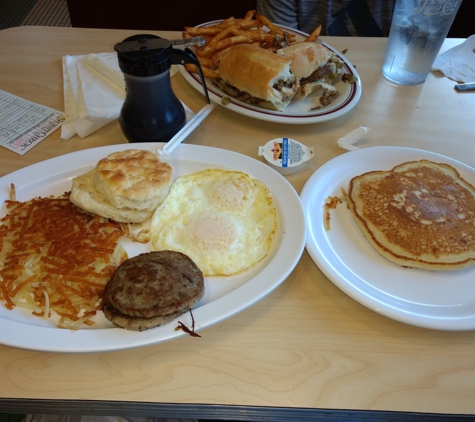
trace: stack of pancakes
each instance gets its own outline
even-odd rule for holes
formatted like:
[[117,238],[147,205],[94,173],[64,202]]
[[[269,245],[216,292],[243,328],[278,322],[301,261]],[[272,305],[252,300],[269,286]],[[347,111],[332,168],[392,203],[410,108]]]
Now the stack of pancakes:
[[186,312],[198,303],[204,294],[204,281],[203,274],[189,257],[181,253],[172,251],[156,251],[138,255],[127,260],[118,267],[107,284],[104,293],[102,306],[105,317],[119,327],[139,331],[143,331],[170,322],[180,315]]
[[382,255],[391,261],[403,266],[434,270],[455,270],[475,265],[475,188],[461,177],[455,168],[450,165],[421,160],[401,164],[389,171],[373,171],[353,178],[349,183],[348,205],[356,222],[371,245]]
[[120,222],[135,223],[145,221],[151,217],[154,211],[167,196],[172,182],[172,168],[166,163],[162,162],[152,153],[148,151],[131,149],[111,154],[105,158],[100,160],[94,169],[73,179],[70,199],[75,205],[86,211]]

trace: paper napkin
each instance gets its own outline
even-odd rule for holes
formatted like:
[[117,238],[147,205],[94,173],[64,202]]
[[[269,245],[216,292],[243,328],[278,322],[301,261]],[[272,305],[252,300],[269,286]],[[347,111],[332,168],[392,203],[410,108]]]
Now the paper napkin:
[[62,139],[69,139],[76,134],[83,138],[118,117],[125,98],[125,90],[123,77],[117,63],[117,56],[114,52],[76,56],[63,56],[63,75],[65,112],[70,116],[63,125],[61,135]]
[[475,35],[472,35],[461,44],[439,55],[436,59],[432,67],[432,70],[440,70],[446,76],[454,81],[466,83],[475,81]]

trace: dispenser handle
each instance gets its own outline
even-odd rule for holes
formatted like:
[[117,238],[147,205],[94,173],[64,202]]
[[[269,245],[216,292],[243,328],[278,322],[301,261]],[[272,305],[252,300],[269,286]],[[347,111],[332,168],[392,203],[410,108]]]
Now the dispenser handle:
[[210,104],[210,101],[208,93],[207,87],[202,71],[201,66],[195,54],[188,48],[183,50],[177,49],[172,49],[170,56],[171,60],[171,64],[177,64],[182,65],[188,63],[194,64],[197,66],[204,91],[204,94],[206,98],[207,103]]

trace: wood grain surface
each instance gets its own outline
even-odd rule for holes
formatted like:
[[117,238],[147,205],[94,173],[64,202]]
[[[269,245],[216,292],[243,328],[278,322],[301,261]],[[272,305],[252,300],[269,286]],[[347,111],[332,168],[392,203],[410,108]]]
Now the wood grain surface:
[[[0,399],[102,400],[120,402],[270,406],[285,408],[375,410],[475,414],[475,333],[438,331],[415,327],[389,319],[364,307],[343,293],[328,280],[304,251],[299,264],[284,283],[260,302],[232,318],[201,332],[202,338],[189,337],[167,343],[132,350],[91,354],[43,353],[0,346]],[[380,72],[386,43],[383,38],[323,38],[337,50],[348,49],[346,56],[355,66],[361,77],[364,94],[355,109],[335,120],[313,125],[287,125],[258,121],[218,106],[187,139],[186,143],[224,148],[257,158],[257,147],[276,137],[288,136],[315,148],[315,158],[303,165],[299,172],[286,177],[298,192],[312,172],[330,159],[344,152],[337,147],[336,140],[361,125],[374,129],[357,145],[364,147],[384,145],[415,147],[443,154],[475,167],[475,94],[457,94],[452,87],[456,84],[439,73],[431,73],[426,83],[416,87],[397,87],[385,81]],[[63,110],[61,56],[113,51],[113,45],[137,31],[66,28],[22,27],[0,31],[0,89],[56,109]],[[127,142],[116,121],[85,138],[75,137],[68,141],[61,140],[59,130],[22,156],[0,148],[0,176],[52,157],[92,147]],[[203,97],[178,74],[172,80],[175,92],[192,110],[197,111],[204,105]],[[179,33],[154,33],[169,38],[179,37]],[[462,40],[449,40],[443,47],[448,48]]]

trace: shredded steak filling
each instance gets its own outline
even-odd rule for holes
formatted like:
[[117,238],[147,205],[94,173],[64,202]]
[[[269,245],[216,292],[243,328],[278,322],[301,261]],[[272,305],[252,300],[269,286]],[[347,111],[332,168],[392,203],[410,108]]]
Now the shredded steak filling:
[[[220,89],[230,96],[239,100],[253,104],[258,104],[264,102],[265,100],[261,98],[251,96],[248,92],[242,91],[231,85],[225,82],[222,78],[218,78],[216,81]],[[285,94],[285,89],[292,89],[294,86],[294,82],[291,80],[280,80],[272,87],[283,94],[282,100],[285,101],[291,97]]]
[[339,96],[339,92],[336,90],[330,90],[326,88],[323,91],[322,95],[320,98],[320,103],[325,106],[331,103]]
[[300,85],[302,85],[313,82],[317,81],[330,74],[334,73],[334,69],[328,65],[324,65],[324,66],[318,68],[311,74],[307,77],[300,80]]

